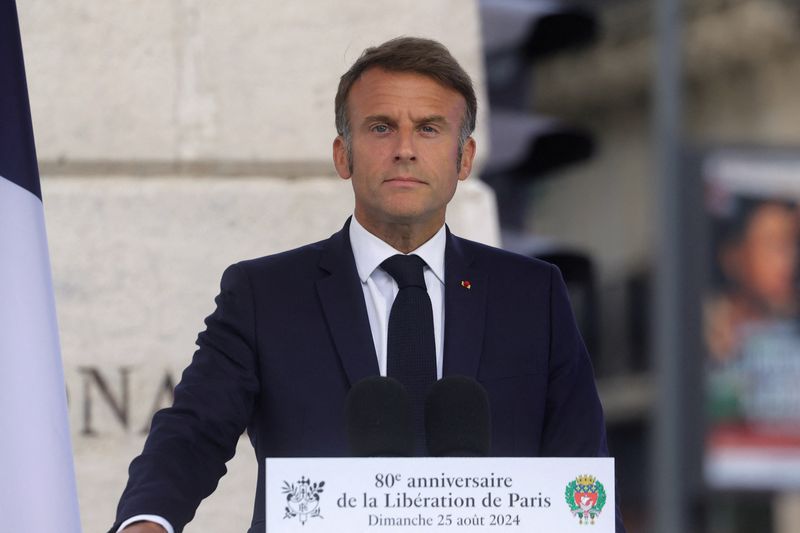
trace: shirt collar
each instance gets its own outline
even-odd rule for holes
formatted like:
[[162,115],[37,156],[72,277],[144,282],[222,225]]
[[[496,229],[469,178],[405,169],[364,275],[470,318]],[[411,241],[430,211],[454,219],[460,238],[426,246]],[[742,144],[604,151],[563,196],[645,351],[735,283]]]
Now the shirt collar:
[[[382,240],[365,229],[353,216],[350,223],[349,234],[351,244],[359,277],[364,284],[374,271],[383,261],[392,256],[401,253]],[[443,224],[436,234],[415,250],[409,253],[417,255],[422,258],[440,282],[444,283],[444,257],[446,238],[445,226]]]

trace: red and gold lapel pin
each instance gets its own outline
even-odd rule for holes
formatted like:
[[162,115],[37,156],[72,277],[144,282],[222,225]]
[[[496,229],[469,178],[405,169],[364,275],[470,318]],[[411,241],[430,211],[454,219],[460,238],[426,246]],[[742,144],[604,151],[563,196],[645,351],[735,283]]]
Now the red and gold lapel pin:
[[468,280],[462,280],[460,283],[462,287],[467,289],[471,289],[472,285],[470,281]]

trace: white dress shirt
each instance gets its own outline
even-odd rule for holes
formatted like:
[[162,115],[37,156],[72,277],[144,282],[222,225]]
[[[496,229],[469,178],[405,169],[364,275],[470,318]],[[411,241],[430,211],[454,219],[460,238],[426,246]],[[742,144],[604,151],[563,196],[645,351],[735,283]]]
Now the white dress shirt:
[[[392,256],[401,253],[379,238],[370,233],[352,216],[349,230],[349,234],[358,274],[360,278],[379,367],[380,375],[387,376],[387,348],[388,324],[391,308],[399,289],[396,281],[379,266],[383,261]],[[443,225],[434,236],[411,253],[420,257],[425,261],[424,277],[432,308],[436,355],[437,379],[441,379],[443,358],[444,288],[444,254],[446,239],[445,227]]]
[[[401,253],[376,236],[368,232],[353,216],[349,228],[349,236],[358,274],[360,279],[379,367],[380,375],[387,376],[387,348],[388,324],[391,308],[399,289],[395,280],[379,266],[388,257]],[[441,379],[443,363],[444,283],[444,255],[446,239],[444,224],[435,235],[411,253],[420,257],[425,261],[424,277],[432,308],[436,355],[437,379]],[[165,518],[155,515],[137,515],[123,522],[119,528],[118,532],[134,522],[143,521],[154,522],[164,527],[168,533],[174,533],[174,529]]]

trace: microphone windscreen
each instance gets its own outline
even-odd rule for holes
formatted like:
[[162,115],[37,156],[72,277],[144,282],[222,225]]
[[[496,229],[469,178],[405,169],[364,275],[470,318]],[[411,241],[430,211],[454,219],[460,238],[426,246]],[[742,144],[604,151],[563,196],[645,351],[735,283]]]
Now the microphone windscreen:
[[358,457],[408,457],[414,455],[414,438],[411,415],[411,403],[408,393],[400,382],[392,378],[373,376],[361,380],[352,387],[345,401],[345,416],[347,433],[352,455]]
[[475,380],[464,376],[451,376],[438,381],[431,388],[426,399],[425,414],[426,437],[429,455],[437,457],[481,457],[489,455],[491,444],[491,427],[488,395],[484,388]]

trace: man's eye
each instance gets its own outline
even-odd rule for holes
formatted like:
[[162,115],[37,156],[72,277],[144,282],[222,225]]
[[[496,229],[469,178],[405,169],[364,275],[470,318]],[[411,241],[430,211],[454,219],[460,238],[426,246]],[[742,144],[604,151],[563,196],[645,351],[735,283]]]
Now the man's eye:
[[372,131],[378,133],[386,133],[390,131],[389,127],[385,124],[377,124],[372,127]]
[[420,129],[423,133],[430,134],[434,134],[438,132],[438,130],[433,126],[429,125],[425,125],[420,128]]

